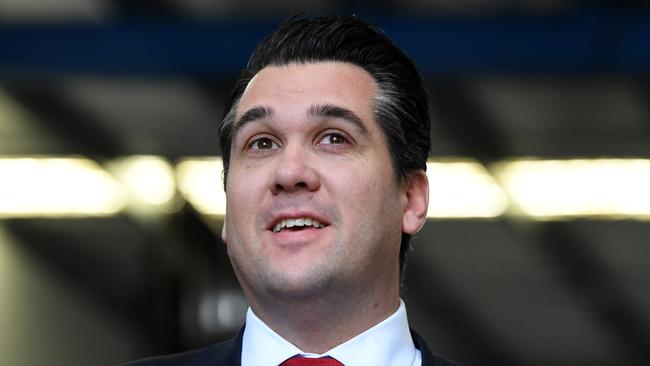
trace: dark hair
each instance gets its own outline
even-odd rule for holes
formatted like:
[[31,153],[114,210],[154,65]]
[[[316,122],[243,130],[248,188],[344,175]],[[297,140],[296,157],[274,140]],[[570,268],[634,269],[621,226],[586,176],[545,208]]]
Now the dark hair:
[[[266,66],[280,66],[292,63],[310,63],[334,61],[351,63],[364,69],[377,81],[378,91],[374,98],[373,110],[375,117],[387,140],[393,166],[399,180],[403,182],[411,171],[426,170],[426,163],[430,147],[430,124],[427,97],[420,74],[412,60],[385,35],[379,28],[353,17],[330,16],[311,19],[291,19],[283,23],[257,45],[250,58],[247,67],[242,71],[226,106],[226,111],[219,133],[224,169],[224,187],[227,178],[233,129],[238,102],[251,79]],[[400,250],[400,270],[404,267],[410,235],[403,233]]]

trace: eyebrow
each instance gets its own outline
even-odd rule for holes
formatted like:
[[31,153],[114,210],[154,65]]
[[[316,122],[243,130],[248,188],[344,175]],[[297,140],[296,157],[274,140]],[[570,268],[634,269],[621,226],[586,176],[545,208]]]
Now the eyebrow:
[[358,128],[362,133],[367,134],[368,131],[361,118],[351,110],[338,106],[330,104],[321,104],[310,107],[310,108],[307,114],[312,117],[323,118],[334,118],[343,120],[352,124]]
[[273,110],[267,107],[261,106],[256,106],[246,111],[236,122],[235,125],[235,131],[241,128],[245,125],[251,122],[262,119],[271,119],[273,116]]
[[[307,113],[308,116],[314,118],[334,118],[343,120],[355,126],[364,134],[368,134],[368,131],[361,118],[355,113],[349,109],[331,104],[318,104],[310,107]],[[234,134],[247,124],[259,120],[273,118],[273,111],[271,108],[263,106],[255,106],[244,113],[234,124]]]

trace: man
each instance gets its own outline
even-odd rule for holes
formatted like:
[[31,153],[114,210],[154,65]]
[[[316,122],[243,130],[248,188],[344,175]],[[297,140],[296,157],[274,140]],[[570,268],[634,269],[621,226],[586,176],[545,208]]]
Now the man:
[[328,17],[309,20],[293,20],[283,24],[257,46],[233,92],[220,132],[227,200],[227,213],[222,234],[235,273],[250,304],[245,326],[234,339],[198,351],[137,362],[131,365],[405,365],[454,365],[431,353],[421,338],[409,330],[404,303],[399,299],[400,279],[409,238],[425,224],[428,201],[428,183],[425,172],[430,142],[427,100],[420,76],[411,60],[377,29],[353,17]]

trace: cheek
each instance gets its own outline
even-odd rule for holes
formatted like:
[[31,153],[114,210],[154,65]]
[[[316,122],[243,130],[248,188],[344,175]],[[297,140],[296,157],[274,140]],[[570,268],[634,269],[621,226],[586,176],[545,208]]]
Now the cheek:
[[358,220],[362,221],[373,216],[386,216],[386,210],[398,210],[399,204],[395,190],[391,183],[391,176],[383,176],[377,173],[379,170],[363,170],[357,169],[351,170],[354,174],[347,174],[343,177],[338,176],[337,183],[337,200],[341,206],[341,210],[352,214],[356,216]]
[[227,229],[226,231],[228,239],[232,242],[236,241],[247,232],[246,231],[244,226],[252,221],[251,215],[253,214],[253,201],[251,201],[251,194],[240,185],[233,185],[228,189],[226,205],[226,220],[225,224]]
[[254,168],[248,165],[246,165],[233,170],[229,173],[227,191],[227,203],[228,207],[238,208],[244,205],[248,205],[256,200],[260,193],[263,193],[264,185],[264,175],[269,173],[261,173],[261,169]]

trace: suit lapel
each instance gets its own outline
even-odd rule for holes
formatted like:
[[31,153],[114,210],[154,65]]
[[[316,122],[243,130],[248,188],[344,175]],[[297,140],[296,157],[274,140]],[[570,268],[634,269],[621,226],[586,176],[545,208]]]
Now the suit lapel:
[[415,347],[420,350],[422,358],[422,366],[458,366],[457,364],[439,356],[435,355],[428,347],[423,338],[412,329],[410,330],[411,334]]
[[422,358],[422,366],[431,366],[435,365],[434,362],[434,356],[433,354],[424,341],[423,338],[412,329],[411,330],[411,334],[415,347],[420,350]]
[[220,366],[241,366],[241,362],[242,342],[245,325],[243,325],[235,337],[227,341],[216,344],[210,347],[209,354],[205,359],[206,363],[201,363],[201,365]]

